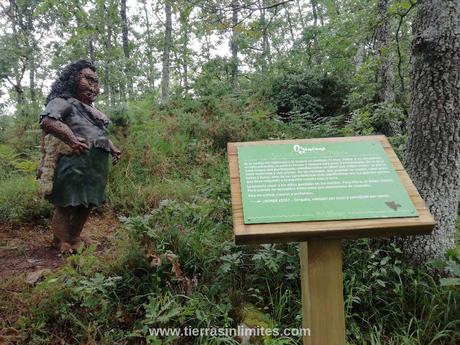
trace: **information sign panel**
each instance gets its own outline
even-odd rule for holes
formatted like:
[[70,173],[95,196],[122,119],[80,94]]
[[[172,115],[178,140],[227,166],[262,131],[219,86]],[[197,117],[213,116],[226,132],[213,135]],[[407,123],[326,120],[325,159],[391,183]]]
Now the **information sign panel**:
[[332,220],[412,217],[418,217],[416,209],[379,140],[362,141],[327,142],[319,143],[302,143],[244,146],[238,147],[238,155],[244,223],[248,224]]
[[231,187],[234,236],[236,244],[252,244],[300,241],[299,249],[301,265],[302,312],[303,326],[311,329],[311,337],[304,337],[304,345],[345,344],[345,316],[344,312],[341,240],[345,238],[382,237],[429,234],[436,223],[385,136],[325,138],[234,143],[228,143],[229,174]]

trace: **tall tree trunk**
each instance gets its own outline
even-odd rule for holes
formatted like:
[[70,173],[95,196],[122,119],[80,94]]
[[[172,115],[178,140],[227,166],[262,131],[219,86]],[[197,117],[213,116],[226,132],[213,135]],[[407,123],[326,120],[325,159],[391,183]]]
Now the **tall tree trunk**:
[[155,85],[155,66],[154,68],[155,63],[153,58],[152,45],[152,35],[149,16],[147,8],[147,4],[146,0],[142,0],[143,6],[146,25],[147,41],[146,49],[146,53],[148,65],[148,72],[147,78],[149,82],[149,86],[150,90],[153,90]]
[[90,60],[93,62],[95,61],[94,46],[93,37],[90,37],[88,40],[88,52]]
[[266,15],[265,0],[259,0],[258,3],[260,11],[260,20],[262,28],[262,64],[261,62],[262,69],[262,73],[265,73],[266,71],[267,64],[270,64],[271,59],[270,54],[270,46],[268,34],[268,24],[266,19]]
[[182,62],[178,55],[178,53],[177,49],[175,49],[171,51],[172,60],[174,63],[170,70],[174,71],[179,78],[179,84],[182,89],[184,86],[184,81],[182,67]]
[[133,93],[133,82],[131,74],[131,70],[130,66],[131,66],[129,46],[129,35],[128,22],[127,15],[126,0],[120,0],[120,13],[122,28],[122,43],[125,60],[124,72],[126,77],[127,83],[128,94],[132,97]]
[[165,3],[165,24],[164,45],[162,61],[162,69],[161,92],[161,104],[166,105],[169,100],[170,69],[170,53],[172,42],[172,12],[171,5],[168,0]]
[[290,12],[288,7],[286,7],[286,12],[287,20],[289,27],[290,34],[293,45],[294,45],[295,41],[295,36],[294,32],[293,25]]
[[30,7],[25,9],[25,26],[23,30],[25,34],[27,42],[27,50],[26,48],[28,65],[29,75],[29,89],[30,99],[33,109],[36,105],[36,75],[36,71],[35,54],[38,47],[35,38],[33,34],[34,30],[34,19],[33,15],[34,11],[34,3],[30,3]]
[[238,86],[238,69],[239,65],[238,58],[238,43],[239,33],[237,28],[238,24],[239,5],[238,0],[232,0],[232,26],[231,49],[232,58],[231,63],[231,79],[232,89],[235,90]]
[[324,10],[323,5],[324,7],[324,1],[322,5],[317,1],[319,0],[314,0],[315,4],[315,7],[317,15],[319,19],[320,25],[322,28],[324,25]]
[[123,50],[125,58],[129,59],[129,50],[128,29],[128,24],[127,15],[126,0],[121,0],[120,3],[120,13],[122,28],[122,42]]
[[404,249],[417,263],[433,258],[441,257],[450,248],[454,246],[455,238],[455,226],[460,188],[460,37],[460,1],[430,0],[419,0],[417,13],[413,25],[414,39],[412,45],[413,68],[412,73],[412,92],[407,149],[405,164],[408,172],[437,222],[433,235],[414,237],[402,241]]
[[183,46],[183,55],[182,59],[183,63],[183,86],[186,94],[187,93],[188,93],[189,88],[188,71],[188,64],[189,62],[187,49],[188,51],[188,33],[185,33],[186,37]]
[[113,90],[113,85],[114,85],[110,79],[111,77],[110,69],[112,64],[112,45],[113,33],[112,12],[112,8],[113,4],[112,1],[102,2],[102,8],[106,35],[103,40],[104,44],[104,79],[103,77],[104,94],[107,98],[107,102],[110,106],[114,106],[115,102],[115,98]]
[[112,93],[112,86],[110,82],[110,71],[112,48],[112,38],[113,32],[111,15],[110,10],[111,2],[108,8],[104,2],[103,7],[104,18],[106,29],[106,36],[104,40],[105,45],[104,60],[104,78],[103,82],[104,88],[104,92],[107,97],[107,102],[112,106],[114,105],[114,101]]
[[34,52],[32,51],[30,56],[29,59],[29,83],[30,95],[32,106],[33,107],[37,106],[36,92],[35,87],[36,89],[36,84],[35,80],[36,76],[36,69]]
[[[376,96],[379,102],[389,102],[391,103],[395,101],[394,82],[394,76],[391,68],[392,66],[392,57],[390,47],[390,40],[391,22],[388,14],[389,0],[380,0],[377,7],[380,23],[375,31],[375,48],[379,57],[379,62],[380,66],[376,78],[380,87]],[[390,119],[388,127],[382,132],[386,135],[391,136],[399,135],[401,132],[400,122],[396,119]]]
[[375,35],[375,47],[380,58],[380,66],[377,78],[380,84],[378,98],[380,102],[394,102],[395,98],[394,89],[394,77],[391,68],[391,56],[389,51],[390,39],[390,19],[388,15],[389,0],[380,0],[378,4],[378,12],[380,20],[380,25],[376,28]]
[[[320,65],[321,65],[321,61],[317,61],[319,60],[317,55],[315,54],[317,50],[318,44],[317,36],[318,34],[318,14],[319,10],[318,1],[316,0],[311,0],[311,4],[313,17],[313,24],[314,28],[312,40],[311,42],[310,40],[308,44],[309,58],[308,62],[310,66],[311,65],[313,59],[313,64]],[[322,20],[321,18],[321,22],[322,24]],[[315,57],[314,61],[313,57]]]
[[[25,65],[22,66],[22,70],[19,63],[14,65],[13,69],[15,82],[10,81],[14,90],[16,98],[16,113],[21,116],[25,116],[25,98],[24,91],[22,85],[22,80],[24,75]],[[10,0],[11,22],[14,40],[15,48],[16,52],[18,52],[22,49],[19,40],[19,32],[21,28],[22,14],[19,10],[18,5],[15,0]],[[22,61],[19,58],[18,61]]]
[[361,67],[364,62],[365,54],[366,53],[365,49],[365,45],[363,42],[359,42],[355,56],[355,70],[358,71],[359,71]]
[[78,27],[82,26],[88,31],[88,35],[86,39],[86,56],[90,61],[95,62],[95,58],[94,45],[95,36],[94,32],[96,31],[95,28],[95,24],[94,22],[90,22],[86,19],[82,24],[81,21],[80,16],[77,15],[76,18],[77,25]]
[[318,19],[318,5],[317,0],[311,0],[312,13],[313,17],[313,24],[316,28],[317,27]]
[[182,42],[182,56],[180,61],[182,62],[182,74],[183,88],[186,95],[189,89],[188,70],[189,58],[188,54],[189,32],[190,26],[189,19],[191,11],[191,8],[186,7],[181,14],[181,19]]
[[301,7],[300,2],[299,0],[296,0],[296,4],[298,9],[298,13],[300,20],[301,25],[303,30],[305,30],[307,26],[305,20],[303,16],[303,12],[304,12]]

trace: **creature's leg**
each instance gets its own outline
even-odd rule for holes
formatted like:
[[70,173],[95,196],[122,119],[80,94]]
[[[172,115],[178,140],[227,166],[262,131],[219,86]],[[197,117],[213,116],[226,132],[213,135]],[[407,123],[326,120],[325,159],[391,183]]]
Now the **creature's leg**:
[[69,250],[76,249],[80,243],[80,234],[88,217],[91,209],[83,206],[75,206],[63,207],[57,206],[54,213],[51,226],[54,236],[54,242],[63,250]]
[[66,208],[56,206],[52,219],[51,228],[53,232],[54,238],[54,242],[57,246],[62,242],[68,242],[68,238],[67,223],[68,225]]
[[87,220],[90,214],[91,208],[80,205],[75,207],[74,208],[73,225],[71,234],[73,239],[72,246],[74,248],[78,248],[79,244],[80,246],[81,240],[80,235]]

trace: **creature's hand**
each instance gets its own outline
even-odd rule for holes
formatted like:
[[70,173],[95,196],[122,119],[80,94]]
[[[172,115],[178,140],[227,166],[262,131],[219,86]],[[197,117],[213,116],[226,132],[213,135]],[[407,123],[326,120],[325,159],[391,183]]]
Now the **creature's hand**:
[[116,147],[112,144],[111,150],[110,152],[112,156],[112,164],[117,164],[121,157],[121,151]]
[[74,154],[79,155],[90,148],[86,141],[82,138],[76,137],[70,128],[64,123],[48,116],[44,116],[41,122],[41,127],[45,132],[53,135],[59,139],[72,148]]
[[70,145],[74,153],[74,154],[79,155],[89,149],[89,147],[86,141],[87,140],[85,140],[81,138],[77,138],[77,140],[73,141]]

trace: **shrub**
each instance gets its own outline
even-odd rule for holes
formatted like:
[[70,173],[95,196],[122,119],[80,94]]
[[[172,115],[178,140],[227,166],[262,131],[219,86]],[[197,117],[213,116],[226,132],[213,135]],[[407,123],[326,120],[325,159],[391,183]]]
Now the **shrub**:
[[390,136],[399,135],[404,132],[406,117],[405,111],[397,104],[384,102],[373,105],[368,105],[353,112],[347,124],[343,129],[343,133],[346,135],[360,135],[383,134]]
[[344,114],[344,103],[347,88],[340,82],[328,76],[320,76],[308,71],[282,71],[278,76],[274,78],[270,97],[277,109],[277,113],[282,117],[288,119],[295,114],[309,121],[317,121],[321,118]]
[[348,341],[352,344],[365,344],[369,343],[384,344],[455,344],[459,337],[460,315],[458,305],[460,298],[460,290],[448,285],[455,282],[456,275],[449,281],[440,278],[433,274],[436,266],[443,267],[447,266],[448,271],[457,268],[452,261],[433,263],[429,263],[424,267],[414,267],[404,262],[402,252],[397,246],[393,245],[386,249],[371,249],[368,238],[347,243],[344,258],[345,300],[347,321]]

